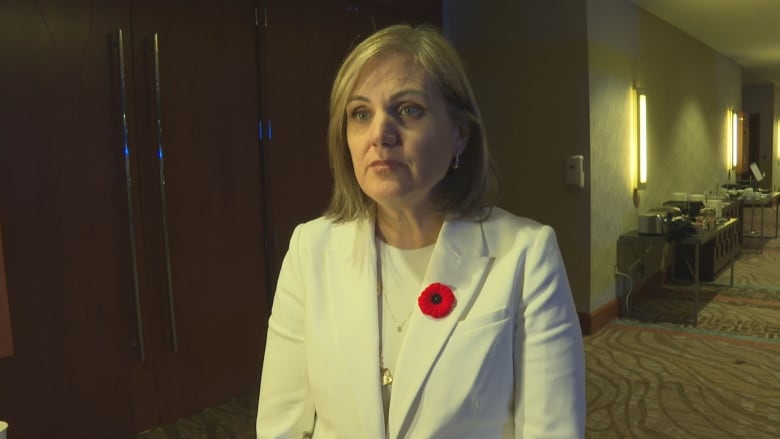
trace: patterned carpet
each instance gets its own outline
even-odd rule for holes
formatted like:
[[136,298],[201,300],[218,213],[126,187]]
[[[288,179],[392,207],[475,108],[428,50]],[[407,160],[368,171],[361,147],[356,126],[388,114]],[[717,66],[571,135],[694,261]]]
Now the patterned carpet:
[[[721,274],[714,283],[705,285],[699,295],[698,323],[692,323],[696,311],[693,291],[690,286],[680,286],[664,290],[634,307],[632,319],[616,319],[598,332],[585,338],[588,408],[586,437],[595,439],[630,438],[745,438],[756,439],[780,437],[780,239],[745,238],[745,248],[735,265],[734,287],[728,287],[728,272]],[[147,431],[129,439],[193,439],[254,438],[254,419],[258,394],[252,393],[172,424]]]
[[255,392],[232,400],[218,406],[207,409],[200,413],[186,418],[181,419],[174,423],[162,427],[158,427],[136,435],[132,439],[255,439],[255,416],[257,408],[257,393]]
[[735,265],[735,287],[728,287],[728,273],[723,273],[711,284],[704,285],[699,294],[700,304],[696,324],[693,319],[696,314],[694,290],[689,286],[667,287],[635,306],[630,319],[616,319],[600,331],[586,338],[587,384],[588,400],[587,438],[780,438],[780,274],[780,239],[745,238],[745,248]]
[[586,437],[597,439],[605,438],[756,438],[780,438],[780,371],[777,366],[780,356],[780,345],[712,334],[658,327],[638,326],[618,322],[612,324],[590,337],[586,345],[588,410]]

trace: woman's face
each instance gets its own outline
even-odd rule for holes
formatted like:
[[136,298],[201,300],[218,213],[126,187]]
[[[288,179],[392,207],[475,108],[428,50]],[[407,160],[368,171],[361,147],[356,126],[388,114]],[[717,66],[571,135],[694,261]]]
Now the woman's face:
[[458,125],[452,120],[442,95],[433,82],[429,80],[425,72],[409,55],[394,54],[379,58],[366,66],[348,98],[346,107],[347,127],[347,140],[357,181],[363,192],[383,207],[396,209],[427,208],[431,189],[445,176],[452,159],[463,151],[468,140],[466,124]]

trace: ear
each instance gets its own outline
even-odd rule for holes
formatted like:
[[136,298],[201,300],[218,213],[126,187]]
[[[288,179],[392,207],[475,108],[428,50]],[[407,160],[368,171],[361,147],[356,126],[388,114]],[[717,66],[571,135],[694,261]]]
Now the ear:
[[467,118],[461,118],[461,119],[457,126],[457,130],[455,140],[455,155],[459,155],[463,153],[470,140],[471,135],[471,131],[470,126]]

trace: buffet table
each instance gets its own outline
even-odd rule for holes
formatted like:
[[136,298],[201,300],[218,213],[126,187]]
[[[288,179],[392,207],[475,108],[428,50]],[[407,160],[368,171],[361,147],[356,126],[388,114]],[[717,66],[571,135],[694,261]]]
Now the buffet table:
[[[662,246],[668,243],[675,253],[675,263],[674,278],[683,279],[687,277],[683,271],[678,269],[681,264],[691,276],[694,283],[695,313],[693,322],[698,322],[699,300],[699,292],[702,280],[712,281],[717,273],[726,267],[730,268],[730,279],[729,286],[733,286],[734,280],[734,260],[741,250],[739,228],[740,220],[735,218],[728,218],[715,228],[691,235],[679,241],[668,241],[666,235],[648,235],[640,234],[635,230],[624,234],[619,237],[619,245],[625,245],[636,244],[645,247],[645,251],[634,253],[642,255],[648,253],[648,249],[653,246]],[[708,272],[703,276],[702,271],[703,259]]]
[[[778,211],[780,207],[778,201],[780,197],[780,192],[775,192],[770,194],[754,194],[751,199],[743,199],[742,201],[744,206],[750,208],[751,213],[750,224],[750,228],[744,232],[745,236],[764,238],[778,238]],[[774,235],[766,235],[764,232],[764,209],[774,207],[775,213],[775,226]],[[761,217],[760,222],[760,232],[753,229],[754,215],[755,208],[759,208]],[[746,211],[748,209],[743,209],[743,216]]]

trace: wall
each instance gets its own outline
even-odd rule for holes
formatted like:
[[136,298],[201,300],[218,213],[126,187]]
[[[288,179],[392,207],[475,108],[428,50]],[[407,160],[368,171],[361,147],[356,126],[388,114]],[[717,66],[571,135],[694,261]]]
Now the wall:
[[[728,179],[728,108],[741,109],[741,69],[735,62],[625,0],[560,1],[556,2],[443,0],[444,30],[466,60],[484,116],[491,146],[503,176],[506,191],[502,205],[515,212],[552,225],[556,229],[579,312],[593,312],[616,298],[616,246],[619,235],[635,228],[637,213],[660,205],[675,192],[701,193],[715,190]],[[638,209],[632,203],[636,174],[632,98],[635,85],[648,93],[649,156],[647,188],[641,191]],[[562,182],[565,156],[582,153],[586,158],[586,182],[584,191],[567,186]]]
[[778,115],[775,108],[777,100],[775,93],[775,86],[771,84],[763,84],[761,85],[751,85],[743,87],[742,96],[742,108],[745,113],[759,113],[760,134],[759,139],[759,158],[750,157],[768,177],[769,181],[761,181],[760,186],[764,188],[774,187],[772,181],[776,179],[773,165],[778,161],[775,149],[777,135],[776,131]]
[[8,297],[3,247],[2,240],[2,230],[0,230],[0,359],[13,355],[13,343],[11,329],[10,313],[8,301]]
[[780,87],[775,86],[774,95],[774,112],[775,116],[773,134],[774,155],[773,166],[773,190],[780,191]]
[[[672,192],[702,193],[715,190],[728,179],[728,109],[741,107],[741,68],[734,62],[668,24],[624,0],[589,0],[587,4],[590,105],[590,138],[592,171],[591,208],[591,259],[594,263],[591,273],[591,310],[597,309],[615,297],[615,276],[616,244],[620,234],[636,228],[637,214],[670,200]],[[648,188],[639,191],[640,205],[635,209],[632,199],[636,176],[636,157],[632,120],[634,114],[632,100],[634,86],[642,88],[648,95]]]
[[[550,225],[555,228],[579,312],[589,312],[590,258],[590,188],[589,175],[587,53],[585,4],[578,0],[547,2],[500,0],[443,0],[443,29],[465,60],[484,118],[491,150],[498,164],[505,190],[501,206],[515,213]],[[586,181],[584,189],[567,186],[564,181],[566,156],[580,154],[586,157]]]

